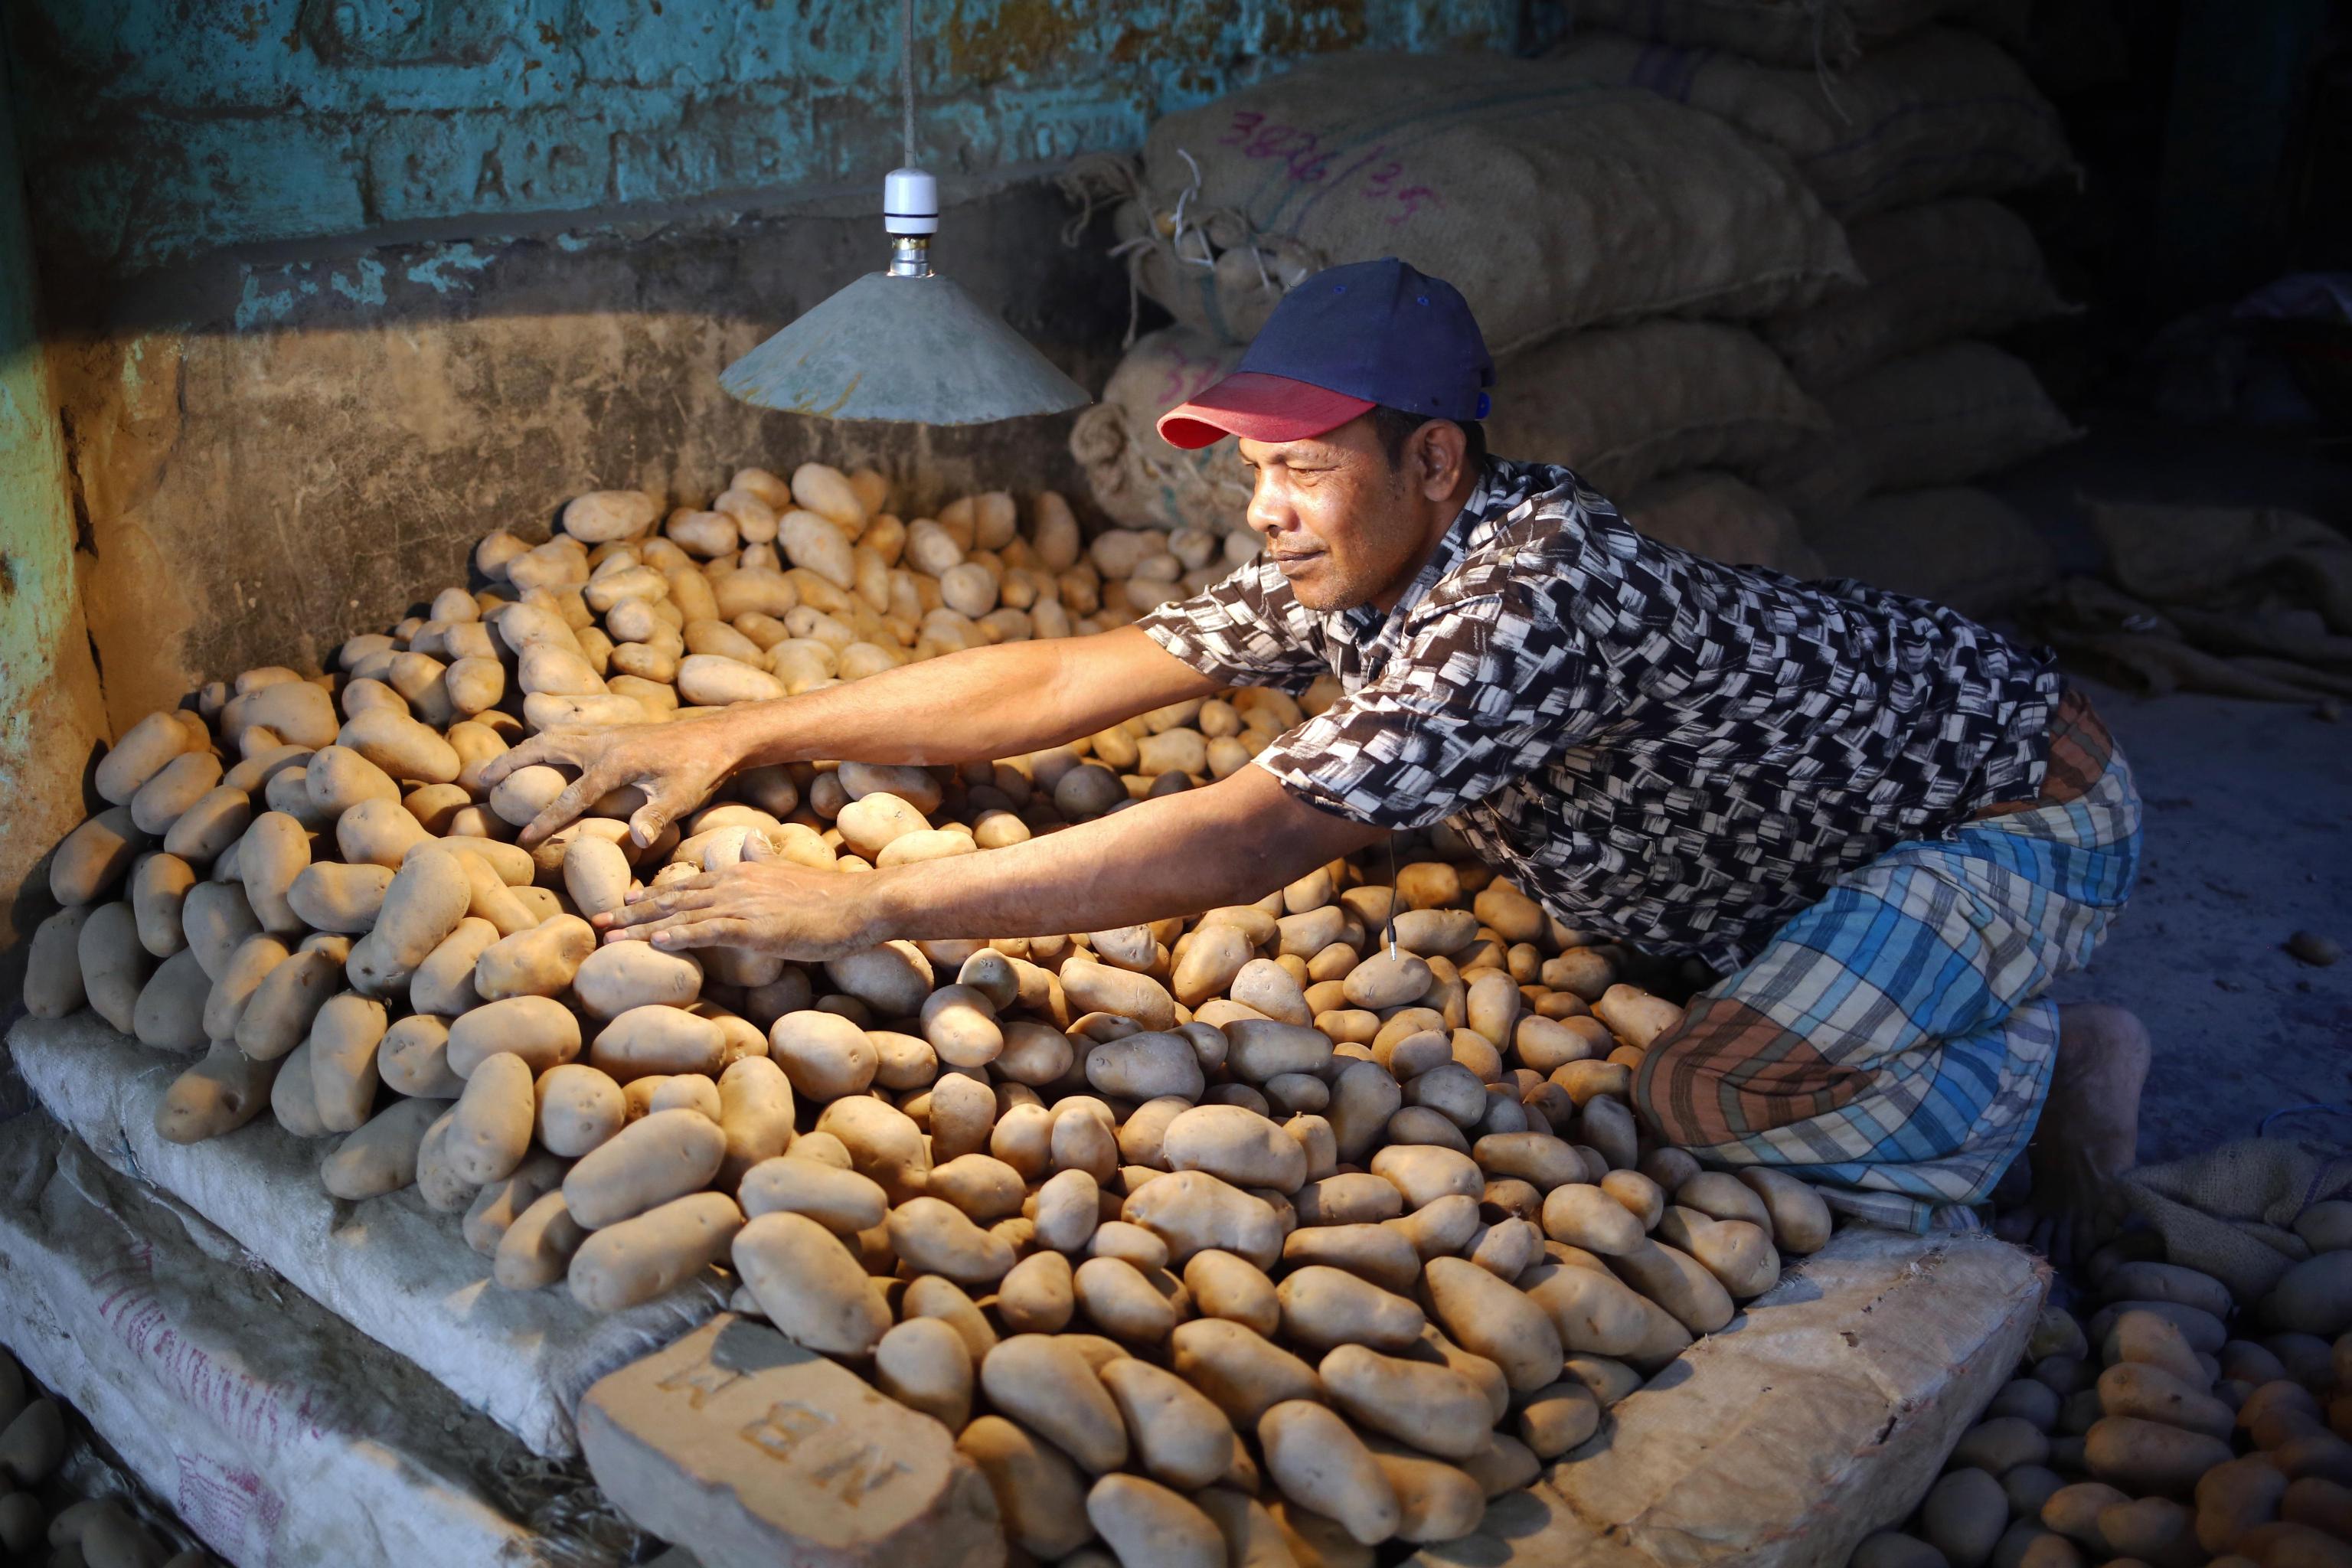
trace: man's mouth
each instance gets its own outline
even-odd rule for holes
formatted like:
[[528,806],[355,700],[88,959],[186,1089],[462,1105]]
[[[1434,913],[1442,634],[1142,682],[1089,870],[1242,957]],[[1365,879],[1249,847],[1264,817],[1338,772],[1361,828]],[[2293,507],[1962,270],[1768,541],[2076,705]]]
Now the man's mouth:
[[1269,552],[1278,570],[1289,574],[1321,558],[1325,552],[1318,550],[1297,552]]

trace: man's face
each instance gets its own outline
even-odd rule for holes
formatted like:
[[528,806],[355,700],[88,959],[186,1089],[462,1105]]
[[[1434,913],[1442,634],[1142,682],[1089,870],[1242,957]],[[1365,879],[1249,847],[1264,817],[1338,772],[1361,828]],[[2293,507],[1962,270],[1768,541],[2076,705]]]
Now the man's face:
[[1239,440],[1242,461],[1254,476],[1255,489],[1245,520],[1266,542],[1266,550],[1303,606],[1319,612],[1350,608],[1401,593],[1427,545],[1428,521],[1419,500],[1411,464],[1391,464],[1367,416],[1311,439],[1280,443]]

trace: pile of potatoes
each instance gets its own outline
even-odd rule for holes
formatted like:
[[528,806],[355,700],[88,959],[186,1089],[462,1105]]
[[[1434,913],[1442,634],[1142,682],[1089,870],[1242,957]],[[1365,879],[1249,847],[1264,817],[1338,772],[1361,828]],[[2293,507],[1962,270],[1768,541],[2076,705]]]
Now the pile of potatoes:
[[630,789],[530,851],[512,840],[569,774],[531,766],[485,790],[480,769],[520,736],[551,724],[635,722],[852,679],[979,641],[1093,629],[1213,570],[1179,538],[1102,536],[1083,565],[1067,507],[1043,497],[1023,538],[1010,497],[976,496],[907,525],[884,510],[879,479],[809,465],[784,482],[748,468],[710,508],[671,511],[632,491],[580,497],[545,544],[493,533],[473,555],[483,586],[441,592],[425,616],[343,644],[329,675],[256,669],[135,726],[97,769],[103,810],[57,850],[49,881],[64,909],[36,935],[26,1000],[37,1016],[89,1006],[147,1044],[194,1058],[157,1111],[163,1135],[192,1142],[259,1116],[323,1141],[322,1184],[352,1202],[416,1187],[518,1290],[562,1284],[591,1309],[621,1310],[723,1268],[739,1305],[949,1425],[996,1488],[1012,1540],[1037,1560],[1072,1558],[1099,1536],[1122,1561],[1217,1565],[1235,1531],[1312,1563],[1367,1563],[1379,1542],[1445,1540],[1595,1431],[1603,1410],[1829,1238],[1829,1212],[1808,1186],[1774,1172],[1705,1173],[1681,1151],[1649,1146],[1626,1103],[1633,1069],[1681,1010],[1621,979],[1630,956],[1564,927],[1443,832],[1402,837],[1393,886],[1343,859],[1250,904],[1114,931],[992,942],[894,942],[818,966],[739,951],[600,944],[589,921],[634,889],[735,862],[756,834],[771,852],[843,875],[1006,844],[1231,773],[1330,695],[1246,690],[1171,707],[1048,752],[955,768],[800,764],[748,770],[647,848],[629,840]]
[[2029,1347],[2026,1373],[2004,1387],[1960,1443],[1907,1531],[1873,1535],[1854,1553],[1853,1568],[2073,1568],[2095,1563],[2159,1568],[2338,1568],[2352,1565],[2352,1202],[2311,1205],[2294,1227],[2308,1253],[2231,1334],[2235,1301],[2219,1279],[2162,1260],[2153,1232],[2140,1232],[2092,1258],[2087,1272],[2105,1303],[2085,1329],[2065,1311],[2046,1310]]
[[29,1384],[21,1368],[5,1350],[0,1350],[0,1561],[30,1564],[37,1561],[89,1568],[204,1568],[214,1560],[195,1548],[175,1554],[142,1523],[126,1499],[104,1498],[63,1500],[56,1477],[68,1449],[62,1407]]

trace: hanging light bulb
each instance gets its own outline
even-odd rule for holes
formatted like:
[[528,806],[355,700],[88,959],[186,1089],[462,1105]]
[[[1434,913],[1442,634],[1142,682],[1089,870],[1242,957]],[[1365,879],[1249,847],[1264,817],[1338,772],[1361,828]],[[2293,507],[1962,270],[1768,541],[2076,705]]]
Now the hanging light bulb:
[[902,0],[902,99],[906,165],[885,177],[884,218],[891,247],[887,269],[862,277],[799,317],[722,373],[719,384],[731,395],[752,405],[837,420],[876,420],[955,426],[1071,410],[1092,402],[1088,395],[998,317],[931,267],[929,247],[940,226],[937,181],[914,164],[911,0]]

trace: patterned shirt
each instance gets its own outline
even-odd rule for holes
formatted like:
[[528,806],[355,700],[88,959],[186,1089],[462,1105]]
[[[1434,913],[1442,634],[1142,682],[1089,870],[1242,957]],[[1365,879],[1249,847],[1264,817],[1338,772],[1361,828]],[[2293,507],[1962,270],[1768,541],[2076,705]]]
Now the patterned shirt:
[[1394,829],[1446,822],[1563,922],[1662,953],[1696,954],[1722,971],[1742,966],[1790,915],[1822,898],[1836,877],[1908,838],[1937,837],[1988,805],[2034,796],[2046,765],[2046,732],[2061,686],[2049,650],[2027,650],[1946,608],[1846,580],[1807,584],[1762,568],[1733,568],[1640,535],[1568,468],[1496,461],[1395,608],[1316,612],[1301,606],[1270,560],[1249,563],[1198,597],[1157,607],[1138,625],[1168,652],[1217,680],[1301,691],[1326,669],[1339,677],[1341,699],[1269,745],[1255,760],[1299,797],[1326,811]]

